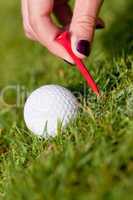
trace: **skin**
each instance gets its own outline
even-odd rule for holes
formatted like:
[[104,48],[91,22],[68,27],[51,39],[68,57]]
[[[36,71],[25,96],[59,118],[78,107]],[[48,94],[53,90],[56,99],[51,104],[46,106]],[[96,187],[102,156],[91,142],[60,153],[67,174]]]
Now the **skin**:
[[53,23],[51,18],[51,14],[54,13],[60,22],[63,26],[63,29],[71,31],[71,43],[73,52],[80,58],[83,59],[85,56],[79,53],[76,48],[76,45],[79,40],[86,40],[92,43],[94,36],[95,28],[97,23],[103,25],[103,21],[100,19],[97,20],[99,13],[103,0],[75,0],[75,6],[73,12],[73,14],[68,4],[68,0],[21,0],[22,4],[22,8],[23,22],[25,33],[28,38],[40,42],[44,46],[52,53],[57,56],[73,64],[73,61],[69,55],[63,47],[55,41],[55,38],[62,32],[62,28],[58,27]]

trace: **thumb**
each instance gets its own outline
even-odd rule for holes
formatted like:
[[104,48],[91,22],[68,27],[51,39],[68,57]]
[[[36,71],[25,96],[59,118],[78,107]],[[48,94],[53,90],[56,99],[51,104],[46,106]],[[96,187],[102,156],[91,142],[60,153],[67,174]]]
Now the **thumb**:
[[85,56],[89,56],[91,48],[91,43],[93,39],[96,22],[102,2],[102,0],[76,0],[75,3],[74,13],[73,16],[72,21],[70,26],[71,38],[72,49],[75,54],[81,59],[85,57]]

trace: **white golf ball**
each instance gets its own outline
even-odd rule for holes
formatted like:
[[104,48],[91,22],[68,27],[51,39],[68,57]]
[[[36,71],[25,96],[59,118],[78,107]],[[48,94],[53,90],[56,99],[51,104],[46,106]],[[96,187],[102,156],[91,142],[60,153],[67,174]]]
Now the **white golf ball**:
[[36,135],[44,137],[51,136],[55,136],[57,133],[59,123],[61,123],[61,128],[65,128],[71,120],[75,119],[77,115],[78,107],[78,103],[76,99],[72,93],[68,90],[60,86],[56,85],[46,85],[36,90],[30,95],[25,104],[24,111],[24,116],[25,122],[29,130],[30,130]]

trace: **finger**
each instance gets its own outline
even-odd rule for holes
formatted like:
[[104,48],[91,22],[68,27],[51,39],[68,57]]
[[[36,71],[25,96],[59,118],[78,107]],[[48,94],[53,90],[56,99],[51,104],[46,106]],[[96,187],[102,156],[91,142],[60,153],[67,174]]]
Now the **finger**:
[[76,0],[75,5],[74,12],[71,25],[70,28],[72,35],[71,41],[72,43],[72,47],[73,51],[78,57],[83,58],[86,56],[89,56],[91,47],[91,43],[93,39],[95,27],[96,27],[96,22],[102,2],[102,0],[84,0],[84,4],[82,0]]
[[27,37],[32,40],[36,40],[37,38],[36,39],[37,36],[36,35],[32,29],[29,22],[29,14],[28,5],[28,1],[26,0],[22,0],[21,3],[22,7],[21,5],[22,10],[23,24],[24,30]]
[[66,60],[71,63],[73,63],[73,61],[72,59],[64,48],[55,40],[57,36],[61,31],[59,28],[54,25],[50,17],[51,14],[53,9],[54,3],[54,1],[52,0],[37,0],[39,1],[33,0],[29,0],[30,23],[32,27],[33,31],[34,30],[38,37],[39,42],[43,45],[48,48],[48,50],[59,57],[60,57]]
[[53,10],[55,15],[61,24],[64,26],[70,25],[70,24],[72,17],[72,11],[69,5],[68,4],[68,0],[59,0],[61,1],[56,1],[54,2],[54,6]]

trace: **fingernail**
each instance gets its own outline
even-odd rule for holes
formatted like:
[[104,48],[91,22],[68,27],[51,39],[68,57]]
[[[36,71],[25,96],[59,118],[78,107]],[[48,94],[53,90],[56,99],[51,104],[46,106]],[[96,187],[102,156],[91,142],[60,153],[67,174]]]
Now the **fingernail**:
[[64,61],[65,62],[70,65],[73,66],[75,65],[63,59]]
[[89,41],[85,40],[80,40],[77,44],[77,48],[76,48],[78,52],[86,56],[89,56],[90,52],[90,45]]
[[105,23],[103,21],[99,20],[97,20],[96,25],[96,29],[101,29],[105,28]]
[[96,29],[102,29],[106,27],[102,24],[96,24]]

